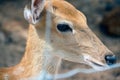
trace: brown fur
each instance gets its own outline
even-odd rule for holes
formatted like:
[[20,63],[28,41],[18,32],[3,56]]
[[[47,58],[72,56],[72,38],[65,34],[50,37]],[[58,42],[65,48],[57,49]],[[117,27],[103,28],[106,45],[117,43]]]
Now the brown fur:
[[[50,12],[52,15],[52,25],[51,32],[52,32],[50,37],[51,41],[51,43],[50,45],[52,48],[53,49],[50,55],[54,55],[53,58],[57,60],[57,57],[59,57],[66,60],[78,63],[84,63],[84,53],[91,56],[96,60],[102,63],[104,63],[104,56],[107,54],[111,54],[111,53],[102,43],[87,26],[86,17],[82,14],[84,13],[80,12],[73,6],[67,2],[63,0],[52,0],[53,8],[53,13],[52,11]],[[9,79],[10,80],[18,80],[21,78],[25,78],[37,75],[42,68],[42,63],[44,58],[43,56],[43,52],[45,45],[45,36],[44,38],[45,30],[45,24],[46,16],[45,18],[46,11],[45,11],[48,7],[48,4],[46,0],[44,11],[43,10],[42,15],[40,22],[35,25],[30,24],[28,36],[26,49],[25,54],[22,59],[20,63],[17,65],[16,66],[5,69],[0,69],[0,80],[5,80],[5,74],[7,74]],[[69,21],[73,23],[73,27],[76,32],[74,34],[72,33],[65,34],[65,35],[61,33],[56,30],[56,26],[59,22],[61,20],[65,20]],[[54,73],[55,71],[55,64],[57,64],[55,60],[52,60],[52,62],[48,62],[46,70],[50,73]],[[19,74],[14,74],[14,70],[15,71],[20,67],[24,68],[24,70]],[[59,51],[63,51],[63,53],[58,53]],[[54,65],[51,65],[52,64]]]

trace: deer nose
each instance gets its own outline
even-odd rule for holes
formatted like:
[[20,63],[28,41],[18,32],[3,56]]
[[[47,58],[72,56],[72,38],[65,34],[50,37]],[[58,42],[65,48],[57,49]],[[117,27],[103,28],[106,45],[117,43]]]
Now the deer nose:
[[116,56],[114,55],[106,55],[105,58],[105,60],[108,65],[112,65],[116,63]]

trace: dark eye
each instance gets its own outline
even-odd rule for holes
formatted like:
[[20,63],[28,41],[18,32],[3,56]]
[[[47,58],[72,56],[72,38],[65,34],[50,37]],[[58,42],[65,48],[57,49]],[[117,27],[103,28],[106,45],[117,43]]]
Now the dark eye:
[[67,24],[59,24],[58,23],[57,28],[60,32],[68,32],[68,31],[72,32],[72,28]]

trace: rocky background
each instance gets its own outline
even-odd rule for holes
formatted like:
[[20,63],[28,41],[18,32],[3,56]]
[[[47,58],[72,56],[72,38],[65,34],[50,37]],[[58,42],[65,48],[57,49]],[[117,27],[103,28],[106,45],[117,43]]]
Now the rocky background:
[[[12,66],[18,63],[21,59],[25,50],[25,48],[26,44],[25,44],[27,37],[28,25],[27,21],[24,20],[23,14],[23,10],[25,5],[30,0],[0,0],[0,67],[5,67]],[[84,13],[87,17],[88,21],[88,24],[92,30],[101,40],[107,47],[115,53],[118,59],[118,62],[120,62],[120,0],[67,0],[71,3],[78,9]],[[113,70],[97,73],[91,74],[85,75],[87,74],[78,74],[70,79],[69,80],[120,80],[120,68],[118,68]],[[79,65],[74,63],[72,65],[71,63],[64,66],[66,69],[66,67],[72,69],[68,66],[78,65],[77,66]],[[107,23],[113,23],[111,24],[105,24]],[[78,77],[78,79],[75,79],[75,77]],[[80,79],[79,78],[80,76]]]

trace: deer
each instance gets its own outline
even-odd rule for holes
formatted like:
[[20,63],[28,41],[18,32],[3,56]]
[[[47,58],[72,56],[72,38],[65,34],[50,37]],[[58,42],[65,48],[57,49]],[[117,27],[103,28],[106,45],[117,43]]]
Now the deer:
[[[31,1],[30,5],[25,7],[24,12],[24,16],[26,20],[27,20],[29,24],[29,28],[27,41],[26,46],[25,53],[20,62],[20,63],[14,66],[6,68],[0,68],[0,80],[25,80],[23,79],[30,80],[26,78],[35,76],[39,74],[40,72],[40,79],[32,79],[35,80],[50,80],[48,76],[47,78],[44,74],[48,74],[50,75],[55,74],[55,73],[57,62],[61,59],[76,63],[80,63],[85,64],[90,66],[94,69],[100,69],[106,66],[108,66],[112,65],[116,63],[116,57],[113,53],[113,52],[108,49],[92,31],[88,26],[86,17],[82,12],[78,10],[71,4],[65,0],[31,0]],[[51,28],[50,26],[51,33],[49,37],[50,37],[50,43],[46,44],[49,49],[49,53],[44,53],[44,48],[46,43],[45,39],[46,23],[46,14],[50,14],[51,16]],[[43,78],[43,74],[45,78]],[[44,66],[42,65],[45,64]]]

